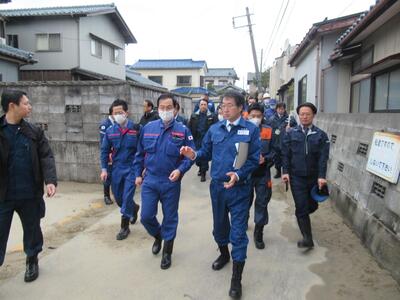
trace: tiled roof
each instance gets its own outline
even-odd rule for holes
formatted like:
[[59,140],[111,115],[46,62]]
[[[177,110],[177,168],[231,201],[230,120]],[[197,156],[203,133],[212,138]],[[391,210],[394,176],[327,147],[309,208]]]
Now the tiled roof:
[[235,68],[209,68],[207,73],[204,75],[207,77],[232,77],[236,79],[238,79],[237,75],[234,69]]
[[136,69],[200,69],[207,66],[205,60],[198,61],[194,61],[191,59],[148,59],[150,60],[144,59],[139,59],[136,63],[131,66],[131,68]]
[[216,96],[217,94],[205,88],[201,87],[182,87],[175,89],[171,90],[171,92],[185,95],[200,94],[204,94],[209,93],[210,96]]
[[351,26],[337,39],[336,44],[339,46],[343,46],[350,41],[352,37],[356,36],[361,30],[366,27],[373,21],[375,16],[376,17],[382,13],[390,8],[397,0],[376,0],[375,5],[371,5],[369,11],[363,12]]
[[40,16],[68,15],[86,15],[94,13],[97,13],[105,11],[113,11],[115,8],[114,4],[104,4],[100,5],[75,6],[63,7],[54,7],[34,8],[12,9],[4,10],[0,10],[0,15],[7,17],[17,17]]
[[127,79],[132,80],[132,81],[146,85],[152,86],[160,88],[164,88],[163,86],[143,76],[141,76],[141,74],[131,69],[127,66],[126,69],[126,75]]
[[288,60],[288,64],[292,66],[295,61],[307,48],[310,44],[315,38],[319,32],[327,32],[334,31],[340,29],[346,28],[351,24],[352,20],[354,20],[362,14],[360,13],[350,15],[341,17],[328,20],[326,19],[318,23],[314,23],[295,50]]
[[109,4],[93,5],[79,6],[57,7],[31,8],[15,9],[0,10],[0,16],[7,18],[39,17],[58,16],[87,16],[93,14],[112,14],[112,18],[115,23],[118,27],[125,38],[125,43],[136,43],[136,40],[129,28],[118,11],[115,5],[113,3]]
[[33,53],[20,49],[9,46],[5,44],[0,44],[0,55],[10,57],[19,60],[23,62],[32,64],[33,63],[37,62],[37,61],[33,59]]

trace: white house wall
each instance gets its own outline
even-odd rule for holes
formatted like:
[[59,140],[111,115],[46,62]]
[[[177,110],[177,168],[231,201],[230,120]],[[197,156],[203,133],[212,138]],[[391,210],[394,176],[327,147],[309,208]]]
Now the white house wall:
[[307,74],[307,101],[315,104],[315,96],[316,74],[316,66],[317,50],[315,45],[306,55],[298,66],[296,66],[294,80],[294,106],[296,107],[298,104],[298,82]]
[[138,72],[143,76],[148,78],[148,76],[162,76],[162,85],[170,90],[178,88],[183,86],[177,86],[177,76],[192,76],[192,82],[191,87],[200,87],[200,76],[204,76],[205,73],[203,69],[168,69],[154,70],[150,70],[134,69]]
[[[21,67],[21,70],[60,70],[71,69],[78,66],[78,58],[76,54],[78,50],[78,30],[77,21],[71,18],[59,18],[45,18],[41,19],[25,18],[20,21],[12,21],[7,23],[7,34],[18,35],[19,48],[32,52],[34,52],[34,57],[38,62],[38,63]],[[61,51],[54,52],[44,51],[36,52],[36,33],[61,33]]]
[[[125,80],[125,49],[124,38],[108,15],[97,15],[88,17],[80,18],[79,26],[80,48],[80,68],[94,72],[114,77]],[[89,33],[91,33],[115,45],[120,47],[120,58],[118,63],[111,62],[111,47],[102,43],[102,56],[101,58],[91,55],[91,39]]]
[[374,45],[374,63],[386,57],[400,52],[400,14],[398,14],[386,23],[367,38],[363,42],[363,49],[368,49],[368,47]]
[[338,76],[339,72],[337,66],[331,66],[329,61],[329,57],[333,51],[336,45],[336,40],[341,33],[337,32],[322,37],[321,57],[320,61],[321,77],[321,90],[319,94],[321,95],[322,108],[324,112],[328,112],[332,113],[337,112],[337,99]]
[[14,82],[18,81],[18,64],[7,61],[0,59],[0,73],[2,76],[2,81],[5,82]]

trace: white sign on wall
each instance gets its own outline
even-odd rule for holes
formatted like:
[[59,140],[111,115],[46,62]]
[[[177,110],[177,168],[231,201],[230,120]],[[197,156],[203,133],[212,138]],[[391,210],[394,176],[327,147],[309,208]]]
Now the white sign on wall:
[[373,138],[370,150],[366,170],[392,183],[397,183],[399,177],[400,167],[400,136],[395,134],[380,132],[375,132]]

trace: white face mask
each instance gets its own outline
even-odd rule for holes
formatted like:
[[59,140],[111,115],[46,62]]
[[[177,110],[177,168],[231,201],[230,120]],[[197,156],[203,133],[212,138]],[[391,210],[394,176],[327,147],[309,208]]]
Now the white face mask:
[[260,118],[253,118],[248,120],[258,127],[261,123],[262,119]]
[[223,115],[218,115],[218,120],[220,121],[224,120]]
[[163,122],[167,122],[171,121],[174,117],[174,112],[173,110],[169,110],[167,111],[159,111],[159,116]]
[[115,121],[116,122],[121,125],[124,124],[127,118],[128,117],[124,114],[117,114],[113,116],[113,117]]

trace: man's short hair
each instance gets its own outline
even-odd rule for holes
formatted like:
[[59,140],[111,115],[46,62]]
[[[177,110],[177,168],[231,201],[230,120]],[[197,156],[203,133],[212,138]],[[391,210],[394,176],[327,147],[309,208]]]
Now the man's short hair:
[[312,110],[314,115],[317,114],[317,107],[313,104],[309,102],[305,102],[305,103],[300,104],[296,109],[297,114],[299,114],[300,108],[304,107],[308,107]]
[[154,109],[154,105],[152,101],[147,99],[145,99],[144,102],[146,102],[147,106],[149,106],[153,109]]
[[180,109],[180,105],[178,101],[177,100],[175,106],[174,104],[175,109],[179,112]]
[[257,110],[261,112],[263,115],[264,113],[264,106],[257,102],[258,103],[255,103],[251,104],[248,108],[248,113],[249,115],[252,110]]
[[286,104],[283,102],[279,102],[278,104],[277,102],[276,109],[281,108],[286,109]]
[[5,113],[6,113],[8,112],[8,108],[10,103],[13,103],[19,106],[20,102],[22,97],[27,95],[26,92],[19,90],[11,89],[7,89],[3,91],[1,98],[1,105],[4,112]]
[[242,94],[235,91],[229,91],[224,94],[222,99],[227,98],[233,98],[235,101],[236,106],[240,106],[244,107],[245,101],[244,96]]
[[157,100],[157,106],[159,106],[159,102],[162,100],[168,99],[172,99],[173,103],[173,106],[176,107],[177,100],[175,98],[174,94],[170,93],[164,93],[160,95]]
[[117,98],[117,99],[113,101],[113,104],[112,102],[110,109],[111,107],[111,114],[112,112],[114,107],[121,106],[122,106],[122,107],[125,112],[128,111],[128,105],[126,101],[122,99]]
[[200,99],[199,104],[200,105],[202,101],[206,102],[207,107],[208,105],[208,101],[205,99]]

